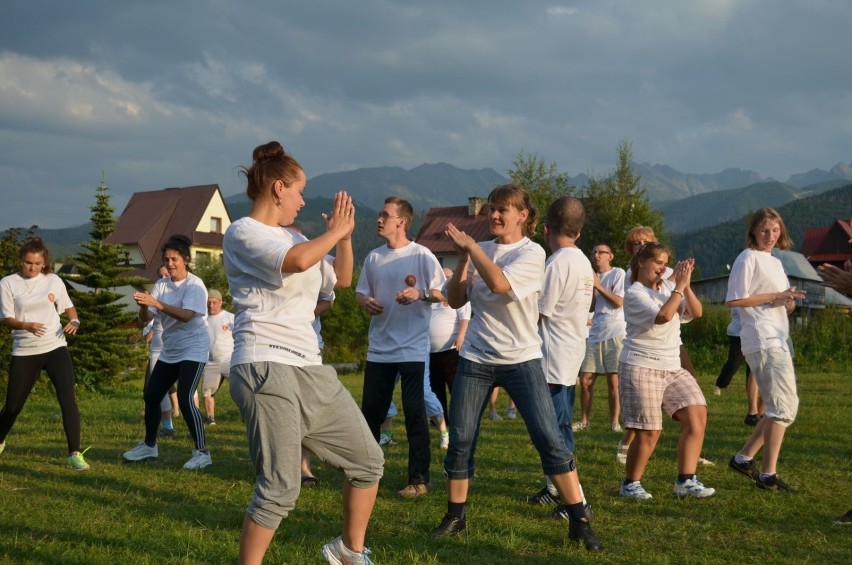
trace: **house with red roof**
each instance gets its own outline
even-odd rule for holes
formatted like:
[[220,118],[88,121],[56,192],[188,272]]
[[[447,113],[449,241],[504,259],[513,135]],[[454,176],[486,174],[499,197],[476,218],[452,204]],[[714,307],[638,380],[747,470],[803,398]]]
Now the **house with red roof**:
[[446,268],[455,269],[458,257],[454,247],[445,233],[447,223],[451,223],[477,241],[482,241],[490,238],[489,208],[484,197],[469,197],[467,206],[457,206],[433,208],[429,210],[417,235],[415,241],[431,250],[436,256],[442,266]]
[[218,185],[200,185],[134,193],[121,215],[112,234],[107,238],[106,243],[124,245],[130,256],[131,269],[129,276],[141,277],[153,282],[158,278],[157,271],[162,262],[161,246],[173,234],[183,234],[192,241],[191,253],[193,262],[204,256],[222,257],[223,235],[231,222],[230,216]]
[[809,263],[815,267],[826,263],[841,267],[846,260],[852,260],[852,219],[848,220],[837,219],[831,226],[807,228],[804,234],[801,252],[807,259]]

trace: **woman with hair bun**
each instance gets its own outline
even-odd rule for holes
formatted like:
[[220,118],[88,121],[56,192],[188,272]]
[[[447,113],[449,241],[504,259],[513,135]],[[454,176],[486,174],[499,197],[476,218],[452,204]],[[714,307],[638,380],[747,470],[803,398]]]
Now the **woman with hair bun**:
[[326,232],[311,241],[285,226],[291,226],[303,205],[306,177],[300,164],[275,140],[254,149],[252,166],[241,170],[247,180],[247,196],[253,201],[249,215],[231,224],[224,237],[224,263],[235,311],[234,348],[231,360],[230,392],[246,423],[248,442],[256,477],[254,495],[245,515],[240,541],[239,564],[260,564],[278,527],[294,507],[301,488],[301,446],[344,473],[342,534],[321,548],[324,558],[334,564],[372,564],[364,542],[384,464],[383,455],[360,410],[332,367],[323,365],[316,335],[311,326],[322,280],[320,264],[331,249],[336,249],[333,267],[339,281],[351,281],[353,265],[352,234],[355,225],[353,199],[343,190],[335,195],[332,212],[325,216]]
[[207,290],[202,280],[190,272],[191,252],[191,240],[183,235],[177,234],[170,237],[162,246],[162,260],[170,275],[155,282],[152,292],[138,292],[133,295],[140,308],[139,318],[144,324],[153,316],[157,316],[162,326],[162,351],[153,369],[143,396],[145,403],[145,439],[134,448],[122,454],[126,462],[138,462],[156,459],[158,455],[157,437],[161,418],[161,402],[171,386],[177,382],[178,405],[194,441],[192,456],[184,465],[184,469],[202,469],[212,464],[212,459],[207,448],[202,416],[193,399],[209,355],[210,344],[206,321],[207,309]]
[[[11,330],[13,343],[5,402],[0,413],[0,454],[5,449],[7,436],[24,405],[41,371],[45,370],[54,388],[60,405],[69,454],[67,465],[78,472],[91,468],[80,451],[80,417],[74,390],[74,369],[64,334],[74,335],[80,326],[79,319],[62,280],[51,272],[48,249],[41,238],[36,237],[24,243],[20,251],[21,270],[0,280],[0,307],[5,324]],[[59,315],[64,312],[70,320],[63,326]]]

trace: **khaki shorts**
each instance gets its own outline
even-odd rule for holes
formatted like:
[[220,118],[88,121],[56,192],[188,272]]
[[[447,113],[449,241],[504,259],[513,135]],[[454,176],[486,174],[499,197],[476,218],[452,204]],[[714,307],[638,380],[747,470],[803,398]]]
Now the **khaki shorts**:
[[587,341],[586,353],[581,368],[581,373],[605,374],[618,373],[618,362],[623,346],[623,341],[625,336],[618,336],[602,342],[593,343]]
[[202,397],[208,397],[214,396],[220,387],[224,379],[227,378],[230,371],[230,360],[222,363],[207,363],[204,369],[202,381]]
[[706,406],[706,401],[695,379],[689,372],[682,368],[672,371],[653,369],[622,363],[619,367],[619,397],[621,401],[622,419],[626,428],[645,430],[662,430],[663,424],[661,409],[671,416],[680,409],[690,406]]
[[783,348],[773,348],[744,355],[757,384],[760,396],[764,403],[766,416],[775,423],[786,427],[792,424],[797,415],[799,403],[795,375],[791,353]]

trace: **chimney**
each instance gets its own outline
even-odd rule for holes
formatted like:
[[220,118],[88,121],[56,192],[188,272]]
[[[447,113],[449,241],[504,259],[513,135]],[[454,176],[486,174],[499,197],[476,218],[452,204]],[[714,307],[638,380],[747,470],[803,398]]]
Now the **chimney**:
[[468,212],[469,216],[473,217],[478,215],[481,209],[485,202],[485,198],[475,196],[473,197],[469,197],[468,202]]

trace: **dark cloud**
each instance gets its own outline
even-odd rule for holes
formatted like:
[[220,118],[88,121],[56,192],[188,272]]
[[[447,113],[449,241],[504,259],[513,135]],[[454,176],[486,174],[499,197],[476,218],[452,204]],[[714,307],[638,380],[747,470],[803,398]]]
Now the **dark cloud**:
[[4,195],[15,195],[0,213],[0,227],[28,223],[57,228],[84,222],[102,169],[106,171],[119,210],[133,191],[215,182],[229,195],[243,189],[234,167],[248,162],[252,147],[270,139],[281,139],[313,175],[356,167],[387,165],[410,167],[439,160],[470,168],[492,167],[503,174],[519,151],[534,153],[572,174],[613,167],[616,143],[631,138],[637,160],[664,163],[684,172],[715,172],[731,166],[752,169],[776,178],[852,159],[852,75],[846,73],[852,5],[824,0],[805,3],[731,0],[583,1],[561,3],[364,1],[360,2],[202,1],[125,3],[92,0],[54,5],[13,0],[0,5],[0,181]]

